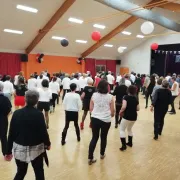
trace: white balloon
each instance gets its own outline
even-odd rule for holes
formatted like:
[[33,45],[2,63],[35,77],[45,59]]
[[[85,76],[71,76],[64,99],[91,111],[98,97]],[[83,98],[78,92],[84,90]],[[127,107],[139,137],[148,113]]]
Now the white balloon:
[[141,26],[141,31],[142,33],[148,35],[146,34],[151,34],[154,30],[154,24],[151,22],[148,21],[144,22]]
[[125,50],[121,47],[119,47],[118,50],[119,53],[123,53],[124,51]]

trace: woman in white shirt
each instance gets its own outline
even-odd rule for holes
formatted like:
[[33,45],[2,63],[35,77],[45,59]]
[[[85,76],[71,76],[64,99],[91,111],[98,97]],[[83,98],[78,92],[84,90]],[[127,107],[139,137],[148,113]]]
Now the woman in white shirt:
[[78,76],[79,78],[78,74],[75,74],[74,77],[75,78],[70,81],[70,84],[75,83],[76,85],[76,93],[80,94],[81,89],[80,86]]
[[70,86],[71,92],[67,93],[65,96],[63,103],[65,111],[65,126],[62,133],[62,139],[61,143],[63,146],[66,142],[65,141],[67,133],[67,129],[68,131],[70,121],[73,121],[76,130],[77,140],[80,141],[80,131],[78,123],[78,112],[80,111],[82,104],[81,100],[80,95],[75,92],[75,91],[77,87],[75,83],[72,83]]
[[63,92],[62,101],[64,98],[64,97],[67,92],[70,92],[70,81],[69,74],[65,74],[65,78],[62,80]]
[[7,75],[6,77],[6,81],[3,83],[4,87],[3,92],[5,97],[6,96],[10,101],[11,103],[11,98],[13,93],[14,95],[14,91],[13,84],[9,81],[11,80],[11,76]]
[[37,86],[37,80],[35,79],[33,74],[31,74],[30,79],[28,81],[28,90],[36,90]]
[[40,111],[43,111],[44,109],[45,113],[45,117],[47,129],[49,129],[49,115],[50,105],[50,101],[52,98],[52,93],[50,89],[49,88],[49,84],[48,80],[44,79],[42,82],[42,88],[40,88],[38,89],[39,95],[39,99],[37,107]]
[[90,165],[96,162],[96,158],[95,160],[93,155],[96,145],[99,138],[99,134],[101,130],[101,149],[100,151],[101,159],[104,159],[105,157],[105,151],[107,143],[107,137],[109,129],[111,125],[111,117],[115,116],[114,115],[114,102],[113,97],[112,95],[108,93],[108,82],[105,80],[101,80],[98,85],[97,89],[97,93],[94,93],[91,99],[90,104],[91,119],[92,127],[92,139],[89,146],[89,157],[88,155],[89,162],[88,160],[89,165]]
[[58,97],[58,95],[60,91],[60,87],[58,83],[57,82],[57,78],[55,77],[54,76],[51,82],[50,81],[49,87],[52,93],[52,98],[50,102],[50,113],[54,112],[55,110],[55,102]]
[[79,83],[81,90],[81,95],[83,91],[83,90],[85,87],[86,85],[87,87],[87,81],[86,74],[84,73],[82,74],[84,75],[79,78]]

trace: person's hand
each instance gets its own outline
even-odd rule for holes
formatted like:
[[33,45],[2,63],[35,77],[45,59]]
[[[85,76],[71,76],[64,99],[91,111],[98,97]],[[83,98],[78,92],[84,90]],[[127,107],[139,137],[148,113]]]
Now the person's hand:
[[5,160],[10,162],[12,160],[13,156],[12,154],[8,155],[5,155]]
[[51,146],[48,146],[47,148],[48,152],[51,148]]
[[150,108],[151,113],[152,112],[154,111],[154,107],[152,105]]

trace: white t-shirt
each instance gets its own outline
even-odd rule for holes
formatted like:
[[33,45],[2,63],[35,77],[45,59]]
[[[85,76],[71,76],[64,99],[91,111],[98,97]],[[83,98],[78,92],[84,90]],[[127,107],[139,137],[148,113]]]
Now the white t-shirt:
[[75,83],[77,86],[76,91],[80,91],[81,90],[79,82],[79,80],[75,78],[69,82],[71,83],[69,84]]
[[131,84],[131,81],[127,79],[125,80],[125,84],[128,88]]
[[52,93],[50,89],[48,88],[40,88],[38,89],[39,95],[39,101],[42,102],[49,102],[50,100],[51,98],[52,100]]
[[14,80],[14,85],[17,86],[18,85],[18,81],[19,75],[15,75]]
[[134,84],[136,77],[132,74],[131,73],[130,78]]
[[179,92],[179,83],[175,82],[174,82],[172,86],[172,90],[173,88],[173,87],[176,83],[176,87],[174,91],[170,91],[172,92],[172,96],[178,96]]
[[[49,81],[49,77],[48,77],[44,75],[43,75],[42,79],[45,79]],[[40,79],[40,77],[39,75],[37,79]]]
[[56,82],[50,82],[49,87],[52,93],[57,94],[58,94],[59,90],[60,92],[60,87],[58,83]]
[[34,78],[32,78],[28,80],[28,90],[33,90],[37,88],[37,80]]
[[118,77],[117,75],[116,82],[119,83],[122,78],[120,74]]
[[165,78],[168,82],[170,80],[171,76],[166,76]]
[[37,79],[36,84],[37,82],[37,88],[42,88],[42,83],[43,79]]
[[85,86],[87,86],[87,80],[89,79],[82,77],[81,78],[80,76],[79,81],[80,88],[84,89]]
[[92,97],[92,100],[94,104],[93,110],[91,114],[91,117],[93,117],[105,122],[111,122],[111,115],[110,104],[112,101],[113,96],[110,94],[106,94],[94,93]]
[[63,89],[70,89],[69,84],[70,86],[70,82],[71,80],[67,77],[65,77],[62,81]]
[[10,81],[6,81],[2,84],[4,85],[3,93],[7,93],[12,94],[14,93],[14,89],[13,85]]
[[107,82],[112,85],[113,83],[114,85],[114,80],[115,80],[114,76],[113,76],[110,74],[108,74],[107,77]]
[[66,94],[63,101],[64,109],[67,111],[72,111],[76,112],[80,111],[82,106],[82,102],[79,94],[72,92],[68,92],[70,93],[66,93]]
[[56,81],[59,85],[60,86],[61,86],[61,82],[62,82],[60,78],[58,76]]

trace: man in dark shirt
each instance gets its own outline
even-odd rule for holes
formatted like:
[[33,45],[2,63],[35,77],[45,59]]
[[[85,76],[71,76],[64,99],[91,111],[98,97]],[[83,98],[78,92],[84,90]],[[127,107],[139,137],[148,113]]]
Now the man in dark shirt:
[[3,87],[4,87],[2,83],[0,81],[0,138],[2,146],[1,145],[3,155],[5,156],[7,151],[7,138],[8,122],[8,114],[10,113],[12,105],[11,104],[8,98],[4,96],[2,92],[3,92]]
[[168,110],[168,106],[171,104],[172,100],[172,95],[170,90],[168,89],[169,85],[168,81],[166,80],[165,79],[162,83],[162,88],[156,90],[155,93],[151,107],[151,109],[152,113],[154,109],[154,139],[157,140],[158,140],[158,135],[161,135],[163,129],[164,123],[164,119],[166,114]]

